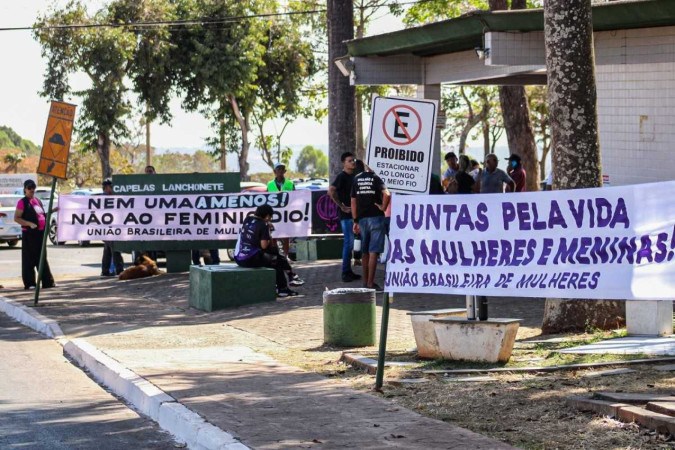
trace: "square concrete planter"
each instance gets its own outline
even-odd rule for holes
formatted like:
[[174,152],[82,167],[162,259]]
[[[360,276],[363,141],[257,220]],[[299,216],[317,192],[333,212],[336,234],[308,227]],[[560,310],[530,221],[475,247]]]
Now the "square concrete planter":
[[520,319],[490,319],[485,321],[469,320],[458,318],[448,317],[431,320],[434,325],[440,351],[443,359],[454,360],[462,360],[486,362],[507,362],[511,355],[515,341]]
[[626,315],[627,331],[629,335],[638,335],[667,336],[673,334],[673,300],[665,301],[639,300],[641,301],[626,301]]
[[409,312],[408,314],[411,318],[414,335],[417,347],[418,357],[428,359],[438,359],[442,357],[439,347],[434,325],[430,320],[445,317],[466,317],[466,308],[454,308],[452,309],[446,309],[423,311]]

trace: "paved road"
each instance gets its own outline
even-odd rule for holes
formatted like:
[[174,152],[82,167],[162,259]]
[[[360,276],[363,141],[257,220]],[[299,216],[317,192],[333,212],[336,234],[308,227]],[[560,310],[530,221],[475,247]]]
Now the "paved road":
[[43,337],[0,314],[0,449],[48,449],[52,450],[69,449],[161,449],[174,448],[176,444],[169,434],[162,431],[150,420],[140,416],[104,390],[62,356],[62,349],[55,341]]
[[[48,243],[47,250],[49,263],[57,284],[63,278],[87,276],[98,276],[101,271],[100,267],[103,250],[103,243],[94,243],[89,247],[80,247],[75,243],[62,246],[54,246]],[[17,287],[22,286],[21,277],[21,244],[11,249],[3,243],[0,247],[0,284],[7,286]],[[126,263],[130,265],[131,259],[129,254],[123,254]]]

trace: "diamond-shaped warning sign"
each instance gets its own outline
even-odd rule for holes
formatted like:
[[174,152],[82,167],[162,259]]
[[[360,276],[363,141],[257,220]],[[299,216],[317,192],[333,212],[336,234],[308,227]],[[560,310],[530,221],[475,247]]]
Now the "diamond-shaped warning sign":
[[76,106],[70,104],[59,102],[52,102],[49,115],[39,164],[37,172],[41,174],[50,176],[62,179],[66,179],[69,152]]

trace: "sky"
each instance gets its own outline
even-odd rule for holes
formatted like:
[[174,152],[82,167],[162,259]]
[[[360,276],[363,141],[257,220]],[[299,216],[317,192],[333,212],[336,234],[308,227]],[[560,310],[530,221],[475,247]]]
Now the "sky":
[[[0,125],[10,126],[23,137],[41,145],[48,112],[48,100],[38,95],[42,85],[43,75],[48,66],[46,61],[40,56],[40,46],[33,38],[30,31],[0,31],[0,47],[4,64],[0,72]],[[204,148],[204,139],[211,134],[208,122],[198,114],[181,111],[179,99],[173,99],[172,104],[173,122],[168,125],[153,124],[151,131],[153,147],[166,148]],[[0,27],[32,26],[38,14],[46,12],[54,0],[0,0]],[[324,148],[328,146],[328,135],[327,120],[320,123],[300,118],[288,128],[283,138],[283,145],[298,146],[310,144]],[[376,18],[370,27],[369,34],[376,34],[387,31],[393,31],[403,27],[398,19],[387,14]],[[257,167],[266,169],[257,152],[253,152],[251,163],[253,173]],[[104,2],[98,0],[90,0],[85,3],[94,7],[99,6]],[[51,63],[48,70],[58,70],[58,63]],[[227,163],[231,167],[236,167],[234,155],[232,161]],[[65,99],[77,104],[77,98]],[[58,5],[66,2],[57,0]]]

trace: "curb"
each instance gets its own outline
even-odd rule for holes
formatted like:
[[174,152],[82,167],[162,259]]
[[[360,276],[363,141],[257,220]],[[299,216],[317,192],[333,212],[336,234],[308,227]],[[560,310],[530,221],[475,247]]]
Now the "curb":
[[87,370],[93,378],[130,403],[141,413],[155,421],[161,428],[170,433],[180,442],[186,444],[189,448],[201,450],[219,449],[230,450],[244,450],[249,449],[232,435],[209,423],[203,418],[180,403],[153,384],[82,339],[70,340],[66,338],[57,322],[44,316],[28,307],[0,296],[0,311],[16,321],[48,337],[55,339],[63,348],[64,353],[82,368]]

